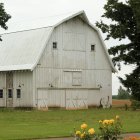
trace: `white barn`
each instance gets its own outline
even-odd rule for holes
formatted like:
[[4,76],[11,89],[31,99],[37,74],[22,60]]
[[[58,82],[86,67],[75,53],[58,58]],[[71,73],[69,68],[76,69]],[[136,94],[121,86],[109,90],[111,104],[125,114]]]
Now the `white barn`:
[[83,10],[79,12],[59,17],[58,15],[56,20],[47,21],[46,26],[38,27],[40,28],[33,27],[29,29],[10,33],[6,33],[1,35],[3,40],[0,44],[0,107],[35,107],[40,109],[42,108],[57,107],[69,109],[76,109],[87,108],[91,106],[100,105],[101,102],[104,106],[112,104],[112,72],[116,71],[113,65],[106,48],[104,43],[99,32],[88,20]]

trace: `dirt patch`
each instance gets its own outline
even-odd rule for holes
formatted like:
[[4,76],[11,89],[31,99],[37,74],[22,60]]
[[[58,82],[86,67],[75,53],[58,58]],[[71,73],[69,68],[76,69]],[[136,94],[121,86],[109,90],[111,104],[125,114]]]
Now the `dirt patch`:
[[125,105],[125,104],[129,106],[131,105],[131,101],[129,100],[117,100],[113,99],[112,102],[112,106],[115,107],[121,107]]

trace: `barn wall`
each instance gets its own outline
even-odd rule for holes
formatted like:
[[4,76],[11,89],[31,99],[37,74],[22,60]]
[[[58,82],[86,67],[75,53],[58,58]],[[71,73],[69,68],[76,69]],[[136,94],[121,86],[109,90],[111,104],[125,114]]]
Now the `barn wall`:
[[[6,82],[6,74],[10,73],[8,72],[1,72],[0,75],[0,89],[3,89],[3,98],[0,98],[0,107],[32,107],[33,105],[33,86],[32,81],[33,77],[32,76],[32,72],[24,71],[18,71],[16,72],[12,72],[12,76],[13,74],[11,81],[12,79],[12,86],[6,85],[7,83],[8,85],[9,79],[7,79],[8,81]],[[13,93],[13,97],[12,98],[8,98],[8,89],[11,88]],[[17,89],[20,89],[21,91],[21,98],[17,98]]]
[[[32,107],[33,105],[33,80],[32,82],[33,78],[32,76],[33,76],[32,72],[26,71],[27,72],[23,71],[24,72],[19,71],[21,72],[14,72],[13,75],[13,88],[14,86],[13,94],[14,92],[13,97],[13,107]],[[15,90],[20,89],[21,89],[21,98],[17,98],[17,91]]]
[[[55,90],[60,89],[59,95],[55,100],[60,100],[61,97],[61,101],[66,102],[68,96],[71,94],[69,99],[72,103],[76,99],[91,105],[99,104],[102,97],[104,104],[108,101],[108,95],[111,103],[111,76],[112,72],[111,71],[111,67],[100,40],[98,36],[96,31],[94,30],[79,18],[74,18],[58,26],[54,31],[49,41],[39,62],[37,66],[34,71],[34,80],[35,78],[34,87],[35,87],[34,96],[35,100],[34,105],[38,105],[38,96],[41,98],[46,95],[44,93],[50,94],[48,90],[53,89]],[[57,42],[57,49],[52,49],[52,42]],[[91,51],[91,45],[95,43],[95,51]],[[48,96],[46,102],[50,103],[49,102],[49,94]],[[41,95],[39,95],[38,94],[38,90]],[[78,95],[75,97],[74,93]],[[64,106],[63,104],[59,106]],[[65,103],[66,107],[67,103]],[[41,92],[42,89],[42,94]]]
[[6,73],[2,72],[0,74],[0,89],[3,90],[3,98],[0,98],[0,107],[2,107],[6,106],[6,99],[5,101],[6,97]]

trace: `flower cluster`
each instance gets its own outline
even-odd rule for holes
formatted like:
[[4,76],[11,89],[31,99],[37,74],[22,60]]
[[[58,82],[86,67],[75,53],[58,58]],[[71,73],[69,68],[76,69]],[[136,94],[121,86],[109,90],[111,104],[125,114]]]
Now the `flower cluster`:
[[[87,129],[88,127],[88,125],[84,123],[81,125],[81,129],[77,131],[75,131],[76,140],[93,140],[91,139],[95,140],[93,139],[99,140],[97,139],[110,140],[117,140],[119,135],[121,134],[121,129],[122,127],[119,116],[118,115],[113,119],[111,119],[99,120],[99,127],[100,133],[99,135],[95,135],[95,131],[94,128]],[[131,138],[130,140],[132,140]]]
[[117,138],[121,133],[122,126],[120,120],[119,116],[118,115],[114,118],[116,119],[102,120],[100,120],[99,123],[99,128],[101,132],[101,137],[104,139],[117,139]]
[[101,121],[100,119],[99,123],[101,123],[105,126],[106,125],[113,125],[115,121],[113,120],[115,119],[111,119],[109,120],[105,120]]
[[81,126],[81,130],[79,130],[75,132],[76,138],[78,140],[92,140],[90,139],[94,136],[95,132],[94,128],[87,129],[88,127],[89,126],[85,123],[84,122]]

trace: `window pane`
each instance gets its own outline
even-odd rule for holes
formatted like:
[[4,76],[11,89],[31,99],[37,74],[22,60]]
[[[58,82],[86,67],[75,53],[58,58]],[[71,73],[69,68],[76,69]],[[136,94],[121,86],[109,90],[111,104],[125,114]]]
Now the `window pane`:
[[57,49],[57,42],[53,42],[53,49]]
[[17,89],[17,98],[21,98],[21,89]]
[[94,51],[95,49],[95,45],[91,45],[91,51]]
[[0,98],[3,98],[3,91],[4,90],[0,89]]
[[8,89],[8,98],[12,98],[13,96],[12,89]]

